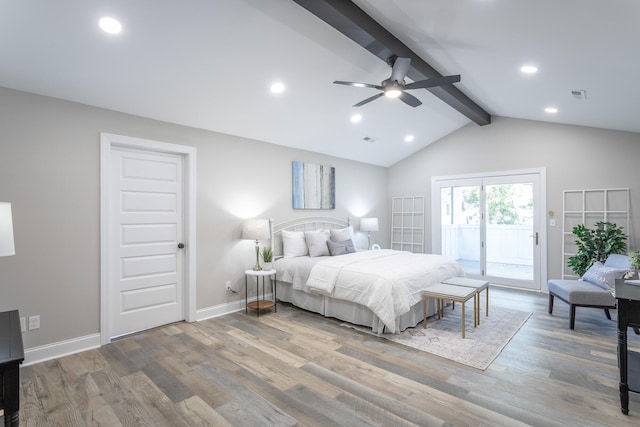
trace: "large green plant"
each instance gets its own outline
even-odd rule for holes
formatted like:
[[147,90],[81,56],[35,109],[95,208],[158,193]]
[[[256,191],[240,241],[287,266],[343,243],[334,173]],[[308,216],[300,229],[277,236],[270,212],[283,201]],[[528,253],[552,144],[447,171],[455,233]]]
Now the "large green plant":
[[576,243],[578,247],[577,253],[569,258],[568,265],[576,275],[582,276],[595,261],[604,262],[610,254],[620,254],[626,252],[626,244],[627,236],[622,230],[622,228],[613,223],[600,221],[596,223],[594,229],[588,229],[582,224],[577,225],[572,231],[577,237]]

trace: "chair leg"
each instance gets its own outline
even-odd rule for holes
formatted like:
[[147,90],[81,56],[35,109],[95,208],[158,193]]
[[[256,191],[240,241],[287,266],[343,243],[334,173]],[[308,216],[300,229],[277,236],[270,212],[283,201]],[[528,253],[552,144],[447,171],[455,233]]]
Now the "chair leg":
[[549,292],[549,297],[548,310],[549,314],[552,314],[554,301],[554,295],[550,293]]
[[570,329],[573,330],[575,325],[575,316],[576,306],[573,304],[571,304],[570,307]]
[[608,308],[604,308],[605,314],[608,320],[611,320],[611,316]]

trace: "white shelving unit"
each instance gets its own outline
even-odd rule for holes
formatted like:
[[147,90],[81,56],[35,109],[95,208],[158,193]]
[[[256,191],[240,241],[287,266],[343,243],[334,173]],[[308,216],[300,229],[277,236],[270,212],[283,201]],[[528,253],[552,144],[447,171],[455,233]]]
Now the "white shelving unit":
[[588,228],[593,228],[596,223],[601,221],[614,223],[623,228],[626,234],[630,235],[629,225],[630,221],[629,217],[630,203],[628,188],[611,189],[567,190],[563,192],[563,234],[562,251],[563,279],[571,279],[577,277],[567,265],[569,257],[576,253],[577,247],[575,243],[576,237],[572,232],[573,228],[582,223]]
[[424,200],[424,196],[411,196],[409,197],[392,197],[391,228],[391,249],[409,251],[415,253],[424,253],[424,227],[425,221]]

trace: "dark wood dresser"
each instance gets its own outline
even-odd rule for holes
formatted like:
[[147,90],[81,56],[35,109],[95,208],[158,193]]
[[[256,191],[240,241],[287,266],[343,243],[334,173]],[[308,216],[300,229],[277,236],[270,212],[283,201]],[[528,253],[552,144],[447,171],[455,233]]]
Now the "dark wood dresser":
[[627,338],[627,329],[630,327],[636,327],[640,328],[640,285],[629,284],[623,280],[616,280],[616,294],[618,318],[618,362],[620,373],[620,379],[619,388],[622,413],[628,414],[629,410],[629,391],[640,393],[640,353],[633,351],[628,351]]
[[12,311],[0,312],[0,384],[1,388],[0,399],[0,407],[4,412],[4,422],[5,426],[18,426],[19,422],[19,402],[20,392],[19,365],[24,361],[24,352],[19,313],[17,309]]

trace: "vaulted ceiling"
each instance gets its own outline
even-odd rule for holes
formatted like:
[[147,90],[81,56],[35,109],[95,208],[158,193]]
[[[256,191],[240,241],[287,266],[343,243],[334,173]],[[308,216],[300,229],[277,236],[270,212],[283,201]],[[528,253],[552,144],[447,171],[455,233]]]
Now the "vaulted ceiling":
[[[411,91],[423,104],[415,109],[397,100],[382,98],[356,109],[352,105],[376,93],[375,89],[333,85],[334,79],[378,84],[390,75],[390,69],[372,44],[344,34],[293,0],[111,0],[96,2],[81,0],[0,0],[0,86],[55,97],[170,122],[328,154],[387,167],[466,125],[485,125],[441,98],[437,92],[421,89]],[[422,60],[442,75],[461,74],[454,91],[489,117],[493,115],[640,132],[635,106],[640,94],[638,53],[640,2],[633,0],[602,1],[598,0],[356,0],[352,2],[416,57],[408,81],[425,77],[417,65]],[[103,33],[96,23],[105,14],[119,19],[124,31],[116,36]],[[274,96],[268,88],[278,80],[286,86],[283,92]],[[520,72],[521,65],[536,65],[538,72],[529,76]],[[329,8],[346,1],[315,0]],[[545,113],[546,106],[558,109],[556,114]],[[351,116],[361,114],[360,122],[352,123]],[[406,135],[413,135],[412,142],[405,142]]]

